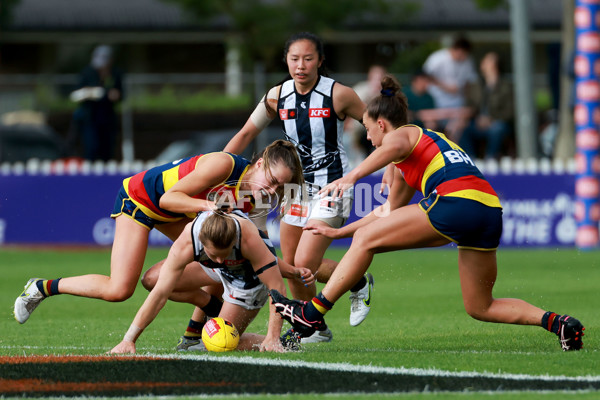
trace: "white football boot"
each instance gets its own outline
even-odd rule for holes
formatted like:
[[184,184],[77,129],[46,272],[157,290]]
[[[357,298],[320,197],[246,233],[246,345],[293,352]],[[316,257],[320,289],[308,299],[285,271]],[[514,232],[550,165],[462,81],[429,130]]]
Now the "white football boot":
[[36,282],[42,279],[39,278],[31,278],[24,287],[24,289],[20,296],[16,300],[14,306],[14,318],[21,324],[25,323],[29,318],[31,314],[45,298],[43,294],[37,287]]
[[328,327],[324,330],[320,331],[321,330],[317,330],[310,336],[301,338],[301,344],[314,343],[325,342],[329,342],[332,340],[333,336],[331,331]]
[[374,280],[372,274],[368,273],[364,275],[368,282],[364,287],[357,292],[351,292],[350,296],[351,306],[350,318],[349,320],[351,326],[357,326],[362,323],[369,313],[371,308],[372,293],[374,285]]

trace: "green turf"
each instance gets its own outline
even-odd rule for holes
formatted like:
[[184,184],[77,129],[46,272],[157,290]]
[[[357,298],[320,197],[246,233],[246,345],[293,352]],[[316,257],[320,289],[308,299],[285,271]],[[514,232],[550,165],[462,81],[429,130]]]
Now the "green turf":
[[[582,351],[565,353],[560,350],[557,338],[540,328],[502,325],[478,322],[469,317],[463,309],[457,270],[455,248],[396,252],[377,256],[370,270],[375,275],[375,288],[372,312],[363,324],[355,328],[348,326],[349,302],[341,298],[326,318],[334,334],[334,342],[305,346],[304,352],[279,354],[253,353],[252,357],[273,358],[319,362],[323,361],[391,367],[428,368],[443,370],[578,376],[600,375],[600,364],[597,311],[600,276],[600,253],[571,250],[500,250],[499,255],[499,275],[494,293],[496,297],[519,297],[545,309],[574,315],[586,325],[585,347]],[[109,273],[110,250],[60,251],[32,249],[2,249],[0,253],[2,276],[0,283],[1,322],[0,355],[46,354],[102,354],[118,343],[147,294],[141,285],[127,302],[110,304],[102,301],[59,295],[43,302],[25,325],[20,325],[12,318],[12,304],[29,277],[51,278],[89,273]],[[138,341],[138,351],[165,354],[172,353],[178,338],[184,331],[192,306],[169,303]],[[266,314],[264,310],[248,330],[261,333],[266,332]],[[167,249],[150,249],[147,259],[148,266],[165,256]],[[344,251],[329,250],[328,258],[340,259]],[[549,398],[540,394],[517,398]],[[288,398],[301,399],[305,397],[295,395]]]

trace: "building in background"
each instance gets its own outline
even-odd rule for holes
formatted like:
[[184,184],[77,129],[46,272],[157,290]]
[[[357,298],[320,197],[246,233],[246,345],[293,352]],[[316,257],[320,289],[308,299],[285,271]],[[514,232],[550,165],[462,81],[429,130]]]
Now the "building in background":
[[[203,21],[196,21],[177,2],[156,0],[77,0],[19,0],[11,10],[9,18],[4,18],[0,40],[0,114],[22,108],[24,104],[40,111],[40,96],[45,102],[53,96],[66,97],[73,88],[76,73],[87,63],[89,53],[99,42],[112,45],[121,67],[128,72],[126,92],[130,94],[128,102],[134,102],[137,94],[189,90],[213,90],[224,93],[243,93],[250,97],[247,107],[251,107],[257,98],[284,70],[280,53],[276,52],[250,66],[240,66],[244,59],[231,48],[231,25],[225,17],[219,15]],[[464,32],[473,43],[473,55],[476,60],[492,48],[510,65],[511,45],[509,10],[504,6],[489,10],[478,9],[474,0],[399,0],[389,3],[409,9],[404,19],[380,18],[370,13],[361,13],[346,20],[340,29],[320,32],[326,44],[326,55],[331,74],[346,85],[352,85],[362,79],[369,65],[377,63],[386,65],[407,86],[411,72],[423,61],[428,49],[433,49],[458,30]],[[548,46],[560,43],[563,0],[529,0],[535,65],[535,85],[539,92],[539,102],[550,104],[550,86],[547,81],[549,60]],[[151,112],[146,123],[130,115],[123,119],[124,138],[132,143],[141,131],[146,140],[135,144],[135,158],[151,158],[156,154],[139,146],[165,147],[170,141],[185,138],[192,134],[192,127],[218,129],[207,120],[186,122],[190,115],[181,115],[168,132],[162,129],[151,130],[163,125],[157,119],[156,112]],[[54,113],[49,118],[49,122],[59,134],[65,134],[66,114]],[[220,119],[230,121],[230,129],[244,122],[233,117]],[[122,107],[125,113],[137,104],[125,102]],[[133,151],[124,146],[123,153],[132,155]],[[248,114],[245,108],[240,114]]]

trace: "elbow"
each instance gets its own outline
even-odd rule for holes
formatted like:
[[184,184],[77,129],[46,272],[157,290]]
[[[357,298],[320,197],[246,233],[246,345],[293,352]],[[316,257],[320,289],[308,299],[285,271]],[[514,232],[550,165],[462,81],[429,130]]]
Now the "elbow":
[[160,197],[159,202],[159,207],[166,210],[169,210],[172,204],[171,205],[170,197],[168,193],[165,193],[164,195]]

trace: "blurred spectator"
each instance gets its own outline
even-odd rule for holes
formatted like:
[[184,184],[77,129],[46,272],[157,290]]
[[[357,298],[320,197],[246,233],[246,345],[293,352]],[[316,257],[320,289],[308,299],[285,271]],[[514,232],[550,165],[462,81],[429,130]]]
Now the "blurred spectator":
[[457,37],[449,48],[441,49],[431,54],[426,60],[423,67],[424,71],[429,75],[432,81],[429,90],[435,101],[436,107],[441,108],[451,108],[462,107],[464,104],[464,88],[469,83],[476,82],[477,78],[476,70],[473,62],[470,56],[471,52],[471,44],[465,37]]
[[477,82],[477,73],[471,55],[471,42],[459,35],[453,41],[449,48],[444,48],[434,52],[427,58],[423,66],[424,71],[430,76],[431,80],[429,91],[434,99],[436,107],[442,111],[439,115],[435,116],[440,130],[444,130],[449,137],[456,142],[459,134],[465,127],[460,123],[464,121],[464,114],[462,108],[465,103],[464,91],[467,84]]
[[482,80],[475,84],[469,86],[467,90],[467,106],[472,109],[473,117],[463,132],[459,145],[472,157],[480,157],[478,143],[485,143],[484,158],[498,158],[502,155],[505,139],[511,134],[514,113],[512,84],[503,77],[498,53],[488,52],[482,59],[480,65]]
[[[359,163],[371,153],[374,149],[370,142],[366,137],[366,132],[362,124],[352,119],[347,119],[349,126],[346,126],[346,131],[349,133],[350,145],[344,147],[349,152],[348,157],[352,168]],[[381,80],[387,72],[386,68],[380,65],[374,64],[369,69],[367,75],[367,80],[357,83],[353,88],[361,100],[366,103],[376,96],[380,94],[381,88]]]
[[78,89],[71,93],[71,100],[80,103],[73,116],[73,123],[70,138],[71,143],[77,139],[73,136],[80,135],[84,150],[84,158],[91,160],[107,160],[114,159],[118,133],[118,118],[114,107],[123,97],[122,72],[113,65],[113,52],[111,47],[102,45],[95,48],[92,55],[90,64],[81,71]]
[[406,87],[403,87],[404,94],[406,95],[408,103],[409,119],[409,123],[418,125],[425,128],[434,130],[438,128],[435,120],[421,120],[420,110],[430,110],[435,108],[435,103],[433,97],[429,94],[428,89],[430,82],[429,76],[423,71],[419,70],[414,73],[411,77],[410,85]]

